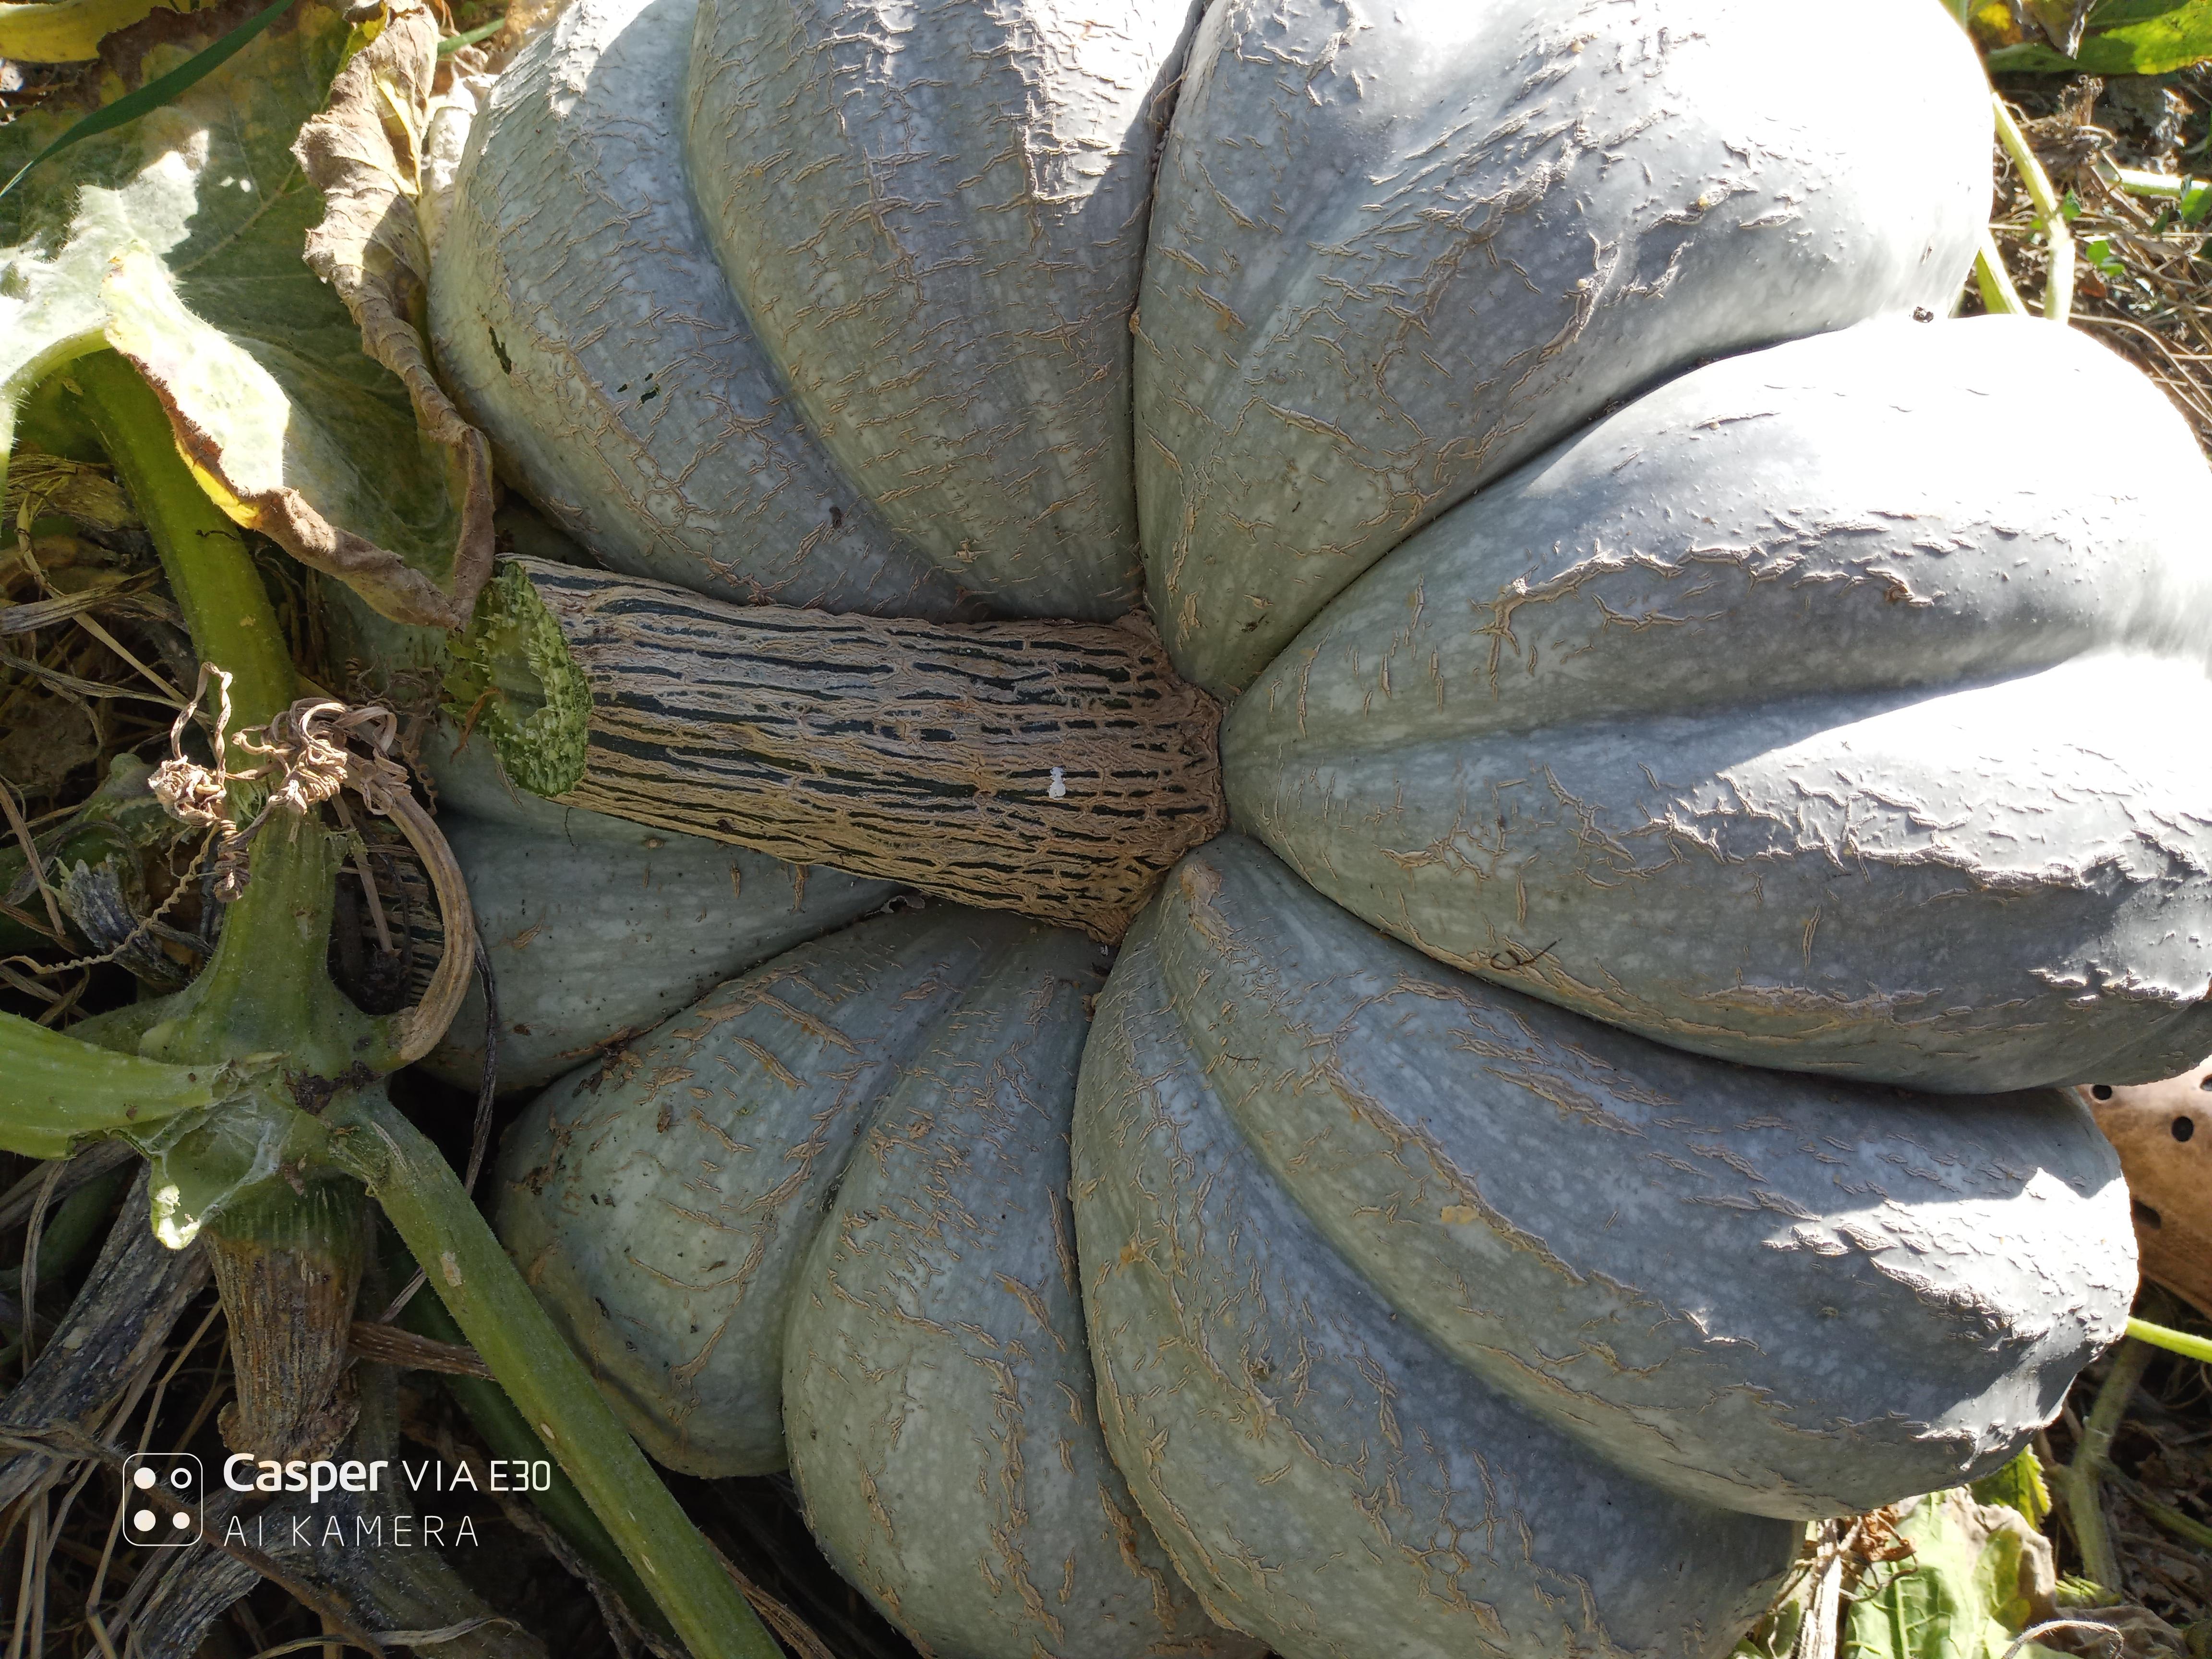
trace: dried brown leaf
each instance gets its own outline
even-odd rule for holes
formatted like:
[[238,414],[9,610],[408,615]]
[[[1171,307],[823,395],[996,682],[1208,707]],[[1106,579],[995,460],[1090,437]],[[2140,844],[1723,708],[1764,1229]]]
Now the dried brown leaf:
[[2182,1076],[2147,1085],[2087,1088],[2081,1091],[2118,1152],[2130,1194],[2143,1277],[2164,1285],[2212,1317],[2212,1061]]
[[464,625],[491,566],[494,543],[489,446],[439,387],[416,321],[427,285],[428,257],[413,204],[421,187],[423,143],[436,72],[437,22],[419,0],[397,0],[373,40],[337,74],[327,107],[303,125],[292,151],[325,199],[325,216],[306,237],[306,263],[336,292],[362,331],[363,349],[404,384],[422,433],[447,453],[464,480],[464,522],[450,580],[443,589],[392,556],[336,528],[303,560],[351,582],[397,621],[452,627]]

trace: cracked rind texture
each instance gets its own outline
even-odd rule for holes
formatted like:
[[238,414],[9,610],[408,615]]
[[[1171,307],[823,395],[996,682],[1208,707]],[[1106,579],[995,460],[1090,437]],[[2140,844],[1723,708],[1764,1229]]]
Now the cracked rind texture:
[[2079,1369],[2121,1335],[2137,1276],[2127,1190],[2111,1147],[2069,1091],[1943,1097],[1753,1069],[1671,1050],[1439,966],[1322,899],[1255,843],[1232,835],[1187,858],[1164,889],[1144,947],[1173,1004],[1185,1070],[1201,1076],[1268,1172],[1384,1298],[1470,1370],[1613,1461],[1659,1484],[1726,1508],[1788,1517],[1852,1514],[1991,1473],[2055,1414]]
[[1142,592],[1131,454],[1129,318],[1137,297],[1155,155],[1195,8],[1192,0],[1130,0],[1109,8],[1057,0],[703,0],[690,67],[684,143],[701,208],[735,293],[823,443],[896,529],[1002,614],[1107,620],[1130,608]]
[[1040,928],[997,958],[936,1030],[863,1139],[812,1247],[786,1333],[784,1400],[792,1467],[811,1528],[838,1570],[910,1636],[921,1651],[975,1659],[1130,1659],[1164,1655],[1257,1656],[1257,1646],[1213,1626],[1169,1564],[1107,1454],[1098,1429],[1067,1198],[1069,1124],[1091,998],[1103,987],[1106,952],[1077,933]]
[[781,1401],[783,1330],[808,1249],[861,1133],[909,1060],[924,1052],[937,1023],[1032,925],[1006,916],[937,904],[857,925],[783,955],[714,992],[647,1036],[549,1088],[507,1133],[500,1165],[496,1222],[500,1237],[549,1313],[646,1450],[669,1468],[706,1477],[774,1472],[786,1466]]
[[1159,173],[1140,308],[1135,374],[1139,507],[1152,606],[1181,671],[1216,694],[1243,688],[1337,592],[1412,532],[1621,397],[1701,358],[1919,307],[1948,313],[1988,213],[1990,126],[1985,84],[1969,45],[1950,19],[1915,0],[1878,0],[1863,21],[1894,48],[1900,78],[1883,93],[1911,121],[1874,122],[1850,76],[1773,71],[1832,56],[1833,43],[1813,13],[1760,0],[1540,0],[1503,9],[1435,0],[1370,8],[1340,0],[1221,0],[1202,23]]
[[1762,1611],[1795,1552],[1796,1526],[1686,1501],[1619,1470],[1464,1370],[1378,1298],[1258,1163],[1190,1057],[1150,945],[1156,912],[1139,920],[1102,999],[1081,1075],[1074,1128],[1073,1198],[1106,1442],[1171,1557],[1216,1617],[1261,1638],[1285,1659],[1455,1659],[1472,1651],[1519,1659],[1626,1651],[1650,1659],[1717,1659]]
[[[1960,1093],[2166,1077],[2212,1047],[2212,757],[2172,736],[2212,722],[2212,565],[2202,555],[2212,482],[2179,417],[2147,380],[2083,336],[2022,319],[1881,323],[1707,366],[1628,406],[1420,532],[1338,599],[1236,706],[1224,723],[1224,766],[1232,817],[1325,895],[1434,957],[1674,1046],[1748,1063]],[[2013,436],[2022,422],[2070,422],[2066,467],[2023,466]]]
[[973,612],[952,580],[897,539],[808,433],[728,289],[684,179],[677,120],[696,8],[691,0],[578,0],[501,76],[474,129],[446,216],[430,281],[430,326],[442,375],[471,417],[492,436],[502,468],[556,524],[611,567],[732,600],[942,617]]
[[[881,907],[899,890],[895,884],[797,865],[708,840],[663,832],[578,809],[552,808],[561,824],[544,833],[454,816],[441,823],[466,879],[474,915],[491,965],[499,1002],[498,1082],[501,1093],[539,1086],[591,1060],[609,1042],[648,1030],[731,976]],[[475,1087],[482,1064],[485,1012],[481,988],[472,983],[465,1003],[423,1068],[459,1086]]]

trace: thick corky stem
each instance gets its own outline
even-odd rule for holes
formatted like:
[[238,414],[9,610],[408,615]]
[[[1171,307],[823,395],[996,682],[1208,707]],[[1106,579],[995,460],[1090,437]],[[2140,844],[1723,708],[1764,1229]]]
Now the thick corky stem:
[[348,1376],[347,1340],[364,1264],[362,1194],[353,1183],[318,1180],[296,1194],[283,1182],[269,1182],[244,1200],[228,1207],[204,1235],[230,1328],[238,1398],[220,1419],[223,1437],[234,1450],[277,1460],[324,1456],[351,1430],[357,1408]]
[[459,714],[494,743],[511,777],[541,794],[635,821],[750,847],[789,860],[890,878],[974,905],[1008,908],[1116,940],[1167,868],[1224,825],[1217,746],[1219,706],[1176,676],[1151,626],[1137,617],[1110,624],[1044,622],[936,623],[719,603],[673,586],[520,557],[506,563],[484,594],[449,687]]

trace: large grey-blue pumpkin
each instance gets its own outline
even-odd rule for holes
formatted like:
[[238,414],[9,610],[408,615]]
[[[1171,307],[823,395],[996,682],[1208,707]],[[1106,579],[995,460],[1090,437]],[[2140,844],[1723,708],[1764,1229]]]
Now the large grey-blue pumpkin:
[[[2163,523],[2196,482],[2022,516],[2045,479],[2017,463],[1959,481],[1966,516],[1894,522],[1849,488],[1735,558],[1748,514],[1849,477],[1806,445],[1865,413],[1866,352],[1910,359],[1884,453],[1949,453],[1960,410],[1986,404],[1984,326],[1904,320],[1949,311],[1986,208],[1987,92],[1938,8],[1883,0],[1857,25],[1892,42],[1917,121],[1869,125],[1845,88],[1771,74],[1826,25],[1752,0],[1527,0],[1502,10],[1429,0],[1149,0],[1106,15],[1049,0],[702,0],[685,48],[684,0],[585,0],[503,84],[471,151],[431,287],[441,362],[492,433],[510,477],[613,567],[733,598],[931,617],[934,684],[915,724],[1020,720],[960,682],[959,617],[1114,617],[1145,593],[1185,676],[1231,696],[1224,758],[1243,840],[1194,854],[1132,935],[1090,1018],[1097,945],[933,900],[798,943],[545,1091],[504,1152],[501,1231],[647,1447],[696,1474],[793,1467],[825,1550],[884,1613],[945,1656],[1276,1649],[1289,1659],[1623,1650],[1718,1659],[1759,1611],[1806,1516],[1963,1477],[2015,1446],[2119,1318],[2133,1274],[2111,1173],[2070,1108],[2022,1089],[2197,1041],[2186,984],[2205,921],[2186,762],[2155,775],[2157,821],[2114,857],[2117,817],[2055,810],[2103,776],[2008,732],[1992,757],[2003,810],[2052,826],[2021,927],[1972,892],[1930,905],[1929,859],[1831,862],[1722,868],[1665,909],[1674,867],[1599,893],[1608,824],[1554,795],[1524,826],[1551,837],[1505,881],[1459,853],[1496,819],[1462,769],[1620,765],[1723,769],[1843,731],[1833,711],[2062,690],[2092,648],[2154,697],[2203,679],[2174,615],[2196,592]],[[655,682],[713,670],[641,636],[635,672],[586,684],[651,745]],[[1940,836],[1901,749],[1867,787],[1907,833]],[[2014,347],[2027,369],[2114,389],[2054,329]],[[2033,549],[2098,548],[2099,580],[2007,574]],[[1376,1109],[1322,1091],[1309,1038],[1325,1027]],[[1804,362],[1792,409],[1705,394]],[[1513,1050],[1489,1073],[1459,1072],[1462,1038]],[[1698,604],[1741,586],[1736,635]],[[1435,958],[1568,1006],[1527,1004]]]

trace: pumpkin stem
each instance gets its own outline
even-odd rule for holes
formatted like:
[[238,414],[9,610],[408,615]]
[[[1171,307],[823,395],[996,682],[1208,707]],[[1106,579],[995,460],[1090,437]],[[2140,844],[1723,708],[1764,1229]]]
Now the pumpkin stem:
[[351,1428],[358,1410],[349,1377],[349,1336],[366,1259],[362,1194],[351,1182],[307,1182],[297,1194],[283,1180],[264,1183],[228,1206],[202,1233],[229,1324],[237,1397],[219,1419],[222,1433],[232,1449],[276,1461],[327,1456]]
[[1176,675],[1156,634],[1140,613],[1111,624],[1033,621],[949,623],[725,604],[665,584],[516,556],[487,586],[447,684],[451,711],[471,737],[488,738],[513,781],[538,793],[641,823],[753,848],[781,859],[899,881],[970,905],[1009,909],[1116,941],[1169,867],[1225,824],[1218,753],[1218,704]]
[[2055,1473],[2051,1484],[2057,1487],[2073,1528],[2087,1577],[2100,1586],[2117,1589],[2123,1581],[2119,1564],[2103,1510],[2100,1476],[2108,1463],[2112,1443],[2155,1349],[2145,1343],[2128,1337],[2113,1352],[2111,1368],[2099,1390],[2071,1461]]

